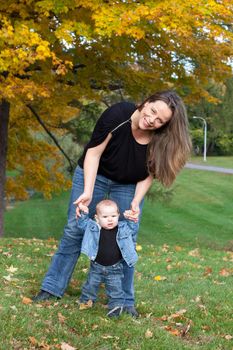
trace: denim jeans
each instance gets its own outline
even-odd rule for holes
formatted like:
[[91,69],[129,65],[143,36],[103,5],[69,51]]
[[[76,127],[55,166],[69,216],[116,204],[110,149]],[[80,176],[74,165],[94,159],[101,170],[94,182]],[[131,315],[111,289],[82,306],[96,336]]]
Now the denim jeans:
[[90,269],[88,275],[87,281],[83,284],[82,293],[80,297],[80,302],[83,303],[87,302],[89,300],[96,301],[99,288],[100,284],[103,283],[105,284],[106,293],[108,297],[108,308],[111,309],[118,306],[120,307],[124,306],[124,293],[122,287],[123,270],[123,266],[121,262],[115,264],[110,266],[105,266],[101,265],[96,262],[92,261],[90,265]]
[[[57,252],[53,256],[50,267],[42,283],[41,289],[50,293],[58,297],[62,297],[67,287],[74,269],[81,250],[81,245],[84,232],[77,228],[76,207],[73,203],[83,192],[84,186],[84,177],[83,170],[78,166],[75,171],[73,179],[73,184],[70,199],[68,213],[68,221],[64,229],[64,233],[59,245]],[[101,175],[97,175],[93,193],[93,199],[89,206],[89,211],[90,217],[94,217],[96,204],[104,198],[109,198],[115,201],[118,205],[121,214],[129,208],[135,192],[136,184],[122,184],[108,179]],[[134,287],[133,283],[134,273],[134,267],[130,267],[123,261],[124,278],[123,279],[123,288],[125,295],[125,306],[134,306]],[[140,208],[142,210],[143,201],[142,200]],[[136,234],[134,240],[136,243]]]

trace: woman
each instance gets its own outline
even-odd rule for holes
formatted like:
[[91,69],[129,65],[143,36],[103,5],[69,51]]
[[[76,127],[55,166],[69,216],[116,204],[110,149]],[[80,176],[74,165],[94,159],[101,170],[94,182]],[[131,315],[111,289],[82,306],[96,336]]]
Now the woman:
[[[74,176],[68,215],[68,222],[65,227],[63,237],[42,284],[41,290],[38,295],[34,297],[34,301],[39,301],[49,299],[53,297],[62,297],[70,279],[80,253],[83,232],[77,229],[76,222],[79,212],[79,203],[89,206],[90,216],[94,216],[96,204],[104,198],[108,197],[117,203],[121,213],[130,208],[135,212],[141,212],[144,198],[152,183],[154,178],[166,186],[170,186],[175,179],[177,174],[186,162],[191,150],[191,144],[188,131],[188,122],[185,107],[180,97],[173,91],[165,91],[156,93],[145,100],[142,104],[137,107],[132,103],[126,102],[120,102],[107,109],[98,120],[89,143],[85,148],[82,156],[79,160]],[[123,287],[125,295],[124,311],[134,316],[138,315],[134,305],[134,290],[133,283],[134,269],[125,264],[124,271]]]

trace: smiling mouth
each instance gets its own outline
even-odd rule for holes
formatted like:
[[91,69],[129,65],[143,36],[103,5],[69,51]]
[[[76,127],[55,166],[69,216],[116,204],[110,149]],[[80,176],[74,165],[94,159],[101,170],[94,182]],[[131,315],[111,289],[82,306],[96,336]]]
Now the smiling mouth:
[[146,118],[144,118],[144,123],[146,127],[148,127],[149,128],[154,126],[150,124]]

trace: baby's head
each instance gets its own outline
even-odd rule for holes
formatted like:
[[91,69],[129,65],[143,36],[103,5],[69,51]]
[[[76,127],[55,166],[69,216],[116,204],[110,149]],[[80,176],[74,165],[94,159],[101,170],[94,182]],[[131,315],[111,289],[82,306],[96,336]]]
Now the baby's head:
[[96,212],[95,219],[96,221],[102,228],[107,229],[111,229],[115,228],[118,224],[119,216],[120,216],[118,207],[116,203],[114,201],[106,199],[99,202],[96,207]]

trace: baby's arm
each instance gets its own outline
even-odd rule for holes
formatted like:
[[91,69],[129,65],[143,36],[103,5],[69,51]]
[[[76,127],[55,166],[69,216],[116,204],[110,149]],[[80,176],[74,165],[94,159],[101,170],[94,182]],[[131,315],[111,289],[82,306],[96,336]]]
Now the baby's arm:
[[86,207],[83,203],[79,203],[78,205],[80,213],[80,215],[81,216],[77,217],[77,225],[80,229],[85,230],[90,219],[88,215],[89,214],[89,210],[87,206]]
[[80,211],[81,211],[86,214],[90,213],[89,212],[89,210],[87,206],[85,206],[81,201],[78,205]]
[[136,236],[139,229],[139,212],[137,212],[130,210],[126,210],[123,214],[126,220],[125,221],[127,225],[127,227],[131,235],[135,246],[136,246]]

